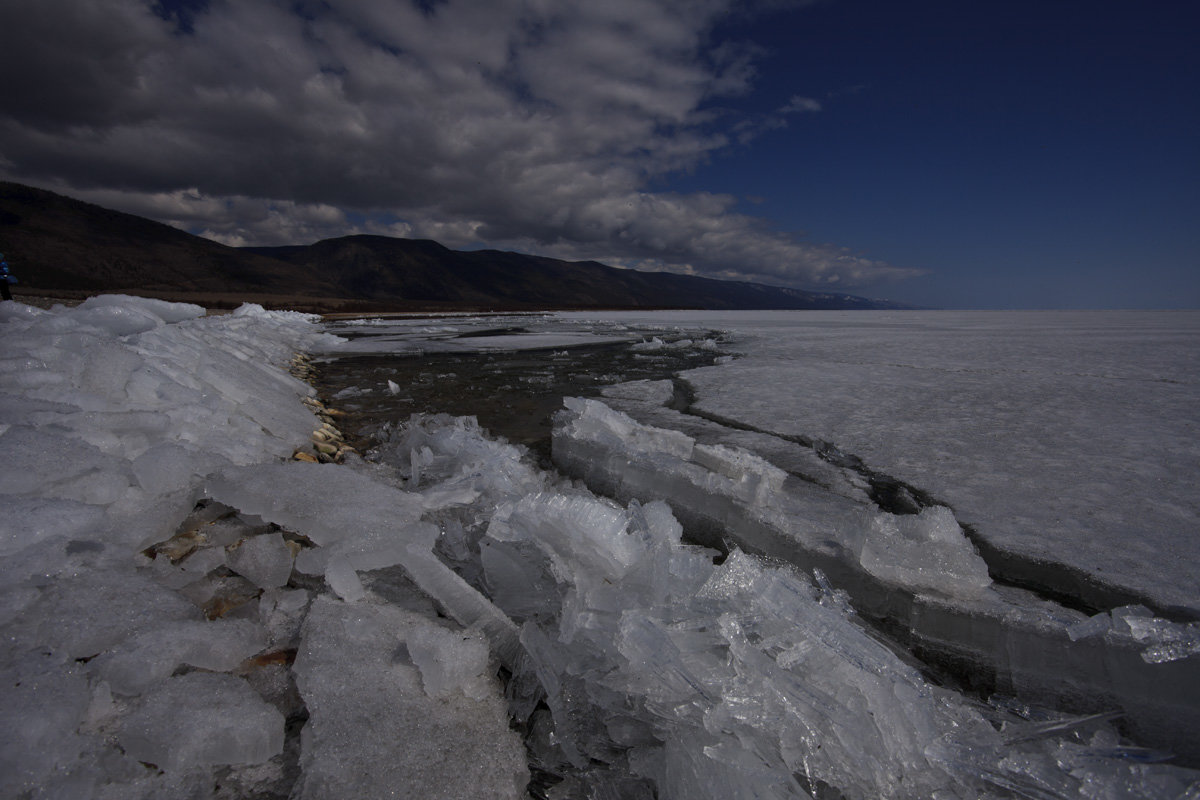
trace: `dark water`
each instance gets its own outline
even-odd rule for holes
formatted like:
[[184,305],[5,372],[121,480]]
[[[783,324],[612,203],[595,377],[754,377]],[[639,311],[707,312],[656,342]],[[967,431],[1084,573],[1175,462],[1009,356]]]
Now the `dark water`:
[[[466,354],[362,355],[342,357],[317,365],[316,387],[322,400],[348,414],[338,424],[350,442],[361,450],[368,447],[384,424],[405,420],[413,413],[446,413],[456,416],[475,416],[482,427],[514,444],[526,445],[543,465],[548,464],[551,418],[566,396],[596,396],[604,386],[631,380],[668,378],[683,370],[711,364],[718,353],[693,347],[647,352],[634,351],[629,343],[567,349]],[[388,392],[389,379],[400,387],[397,395]],[[354,395],[354,388],[365,391]]]

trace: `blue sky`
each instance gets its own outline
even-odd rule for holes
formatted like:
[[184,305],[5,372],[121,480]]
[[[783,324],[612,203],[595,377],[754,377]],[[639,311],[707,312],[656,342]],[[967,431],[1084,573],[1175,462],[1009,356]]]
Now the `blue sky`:
[[1200,305],[1200,115],[1200,7],[1190,3],[1070,2],[888,2],[884,0],[839,0],[796,10],[787,26],[767,17],[739,31],[770,50],[748,103],[771,104],[795,92],[820,101],[821,108],[712,161],[678,184],[757,198],[743,207],[816,239],[838,242],[893,264],[928,269],[929,275],[877,289],[881,294],[925,305],[1007,307],[1167,307]]
[[644,0],[448,0],[414,3],[409,0],[43,0],[0,7],[0,48],[24,69],[0,75],[0,176],[161,220],[232,245],[296,243],[361,232],[437,239],[451,247],[489,247],[886,298],[932,307],[1200,307],[1200,59],[1194,2],[991,2]]

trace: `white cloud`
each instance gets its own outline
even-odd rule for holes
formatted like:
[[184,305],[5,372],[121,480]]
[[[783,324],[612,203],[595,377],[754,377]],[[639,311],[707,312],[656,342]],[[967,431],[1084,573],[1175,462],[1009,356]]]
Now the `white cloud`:
[[[8,176],[179,225],[229,243],[293,243],[362,231],[430,237],[455,247],[481,243],[536,252],[808,285],[849,284],[904,275],[905,271],[799,240],[734,211],[731,197],[649,193],[649,180],[695,166],[745,133],[731,119],[722,130],[706,107],[721,95],[747,92],[753,81],[755,47],[711,40],[712,25],[734,9],[733,0],[447,0],[426,11],[408,0],[342,0],[298,5],[290,0],[215,0],[193,17],[189,34],[155,14],[151,0],[43,0],[0,6],[0,50],[22,70],[4,70],[0,82],[8,100],[0,109],[0,162]],[[797,95],[773,117],[819,110],[818,102]]]
[[799,95],[795,95],[790,98],[788,103],[778,109],[778,113],[783,114],[787,114],[809,112],[819,112],[822,108],[820,102],[814,99],[805,97]]

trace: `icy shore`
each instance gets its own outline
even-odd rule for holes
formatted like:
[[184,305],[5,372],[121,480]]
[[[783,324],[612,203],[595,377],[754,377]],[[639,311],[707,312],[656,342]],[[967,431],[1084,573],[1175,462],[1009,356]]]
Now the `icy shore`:
[[[999,691],[1079,711],[1120,710],[1127,727],[1145,741],[1199,758],[1193,734],[1200,729],[1200,658],[1200,625],[1161,620],[1141,606],[1127,606],[1090,616],[1018,588],[998,584],[948,508],[934,505],[914,514],[897,515],[865,505],[846,477],[846,497],[799,479],[740,447],[716,442],[746,439],[719,425],[688,420],[661,405],[672,396],[670,382],[642,382],[611,387],[608,401],[644,418],[674,424],[664,429],[644,424],[596,400],[568,399],[554,433],[554,462],[568,474],[582,478],[593,489],[623,501],[666,499],[692,538],[725,550],[739,548],[820,572],[852,598],[854,608],[930,658]],[[780,462],[820,469],[816,456],[803,447],[782,453],[775,444]],[[687,428],[713,443],[705,444],[676,429]]]
[[[322,424],[302,402],[313,390],[284,371],[295,351],[339,342],[318,332],[311,317],[245,306],[230,316],[205,318],[200,307],[125,297],[102,297],[50,313],[13,303],[0,304],[6,356],[1,363],[0,491],[4,496],[0,546],[5,562],[0,592],[0,620],[7,645],[0,666],[0,797],[137,798],[384,796],[385,790],[426,797],[521,797],[528,777],[524,748],[511,730],[485,643],[457,635],[416,588],[409,588],[411,609],[342,603],[328,587],[351,581],[374,540],[396,534],[424,513],[420,502],[394,509],[373,496],[353,497],[337,485],[340,467],[293,463],[298,478],[282,482],[312,504],[358,512],[338,530],[307,525],[304,535],[205,499],[207,489],[278,467]],[[332,562],[328,580],[306,580],[293,564]],[[279,499],[282,489],[268,485],[246,501]],[[386,496],[389,488],[368,482],[364,490]]]
[[[726,558],[684,539],[675,512],[655,498],[621,505],[533,467],[520,449],[490,439],[469,418],[423,417],[397,426],[367,461],[314,465],[288,460],[321,423],[301,401],[313,390],[284,370],[296,350],[339,348],[306,317],[246,306],[228,317],[205,318],[199,307],[114,296],[51,312],[0,303],[6,354],[0,362],[0,494],[4,495],[0,621],[7,646],[0,660],[0,796],[81,798],[420,797],[934,797],[1189,797],[1200,791],[1197,773],[1155,761],[1159,755],[1119,740],[1108,716],[1075,717],[1002,702],[987,704],[932,682],[904,655],[872,635],[831,577],[734,551]],[[641,427],[602,405],[573,404],[561,434],[568,449],[598,442],[631,463],[649,458],[665,475],[702,469],[696,503],[772,505],[788,478],[760,457],[730,446],[698,445],[684,433]],[[971,602],[991,591],[987,577],[935,513],[909,524],[866,530],[857,551],[863,573],[914,595],[928,591]],[[941,554],[937,570],[878,545],[902,540]],[[1111,635],[1087,618],[1072,621],[1077,638]]]

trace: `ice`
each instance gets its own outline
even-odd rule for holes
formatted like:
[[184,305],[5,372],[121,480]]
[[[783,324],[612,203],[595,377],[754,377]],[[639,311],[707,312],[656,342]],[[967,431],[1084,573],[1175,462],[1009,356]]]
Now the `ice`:
[[352,398],[360,396],[369,392],[370,391],[359,387],[348,387],[338,391],[333,394],[331,399],[338,401]]
[[397,536],[399,531],[418,522],[423,511],[420,496],[388,487],[352,470],[342,469],[339,465],[292,462],[229,468],[210,478],[206,490],[213,499],[287,528],[301,531],[318,545],[329,549],[341,542],[384,542]]
[[637,380],[605,387],[601,391],[601,395],[606,398],[616,398],[635,401],[656,406],[663,406],[670,402],[674,395],[674,384],[668,380]]
[[356,602],[365,598],[366,592],[353,564],[346,557],[334,557],[329,560],[324,572],[325,579],[331,590],[344,600],[348,602]]
[[558,603],[562,601],[557,592],[557,584],[551,573],[549,559],[540,560],[533,554],[515,551],[523,549],[520,543],[484,539],[479,545],[481,564],[489,597],[513,619],[519,622],[556,612]]
[[[232,676],[268,643],[268,629],[248,618],[206,619],[195,601],[220,590],[207,585],[241,578],[216,578],[225,568],[224,539],[171,563],[166,557],[151,561],[138,551],[169,538],[195,504],[204,475],[233,463],[252,464],[286,455],[307,438],[317,421],[298,401],[312,390],[281,370],[294,351],[322,341],[310,318],[246,307],[232,315],[205,318],[197,306],[126,297],[99,297],[74,308],[40,312],[6,302],[2,314],[7,357],[0,361],[0,455],[6,465],[0,480],[5,510],[0,537],[6,568],[0,587],[0,625],[8,648],[1,659],[0,706],[5,712],[4,796],[121,797],[183,796],[212,779],[207,765],[263,761],[278,752],[283,740],[283,718],[240,678]],[[116,741],[179,777],[155,778],[117,747]],[[218,616],[230,606],[206,607]]]
[[769,502],[770,495],[782,489],[786,473],[763,459],[744,450],[718,445],[706,445],[698,444],[693,447],[691,461],[702,467],[731,479],[734,483],[732,493],[745,502]]
[[[492,504],[504,498],[542,490],[546,485],[546,476],[521,459],[521,451],[509,445],[485,438],[475,418],[452,418],[446,415],[416,415],[404,423],[381,433],[380,442],[373,450],[374,459],[397,470],[410,487],[420,487],[427,498],[445,498],[448,504],[456,498],[473,503],[476,495],[484,495]],[[470,500],[462,492],[474,493]]]
[[1142,652],[1142,657],[1146,662],[1156,664],[1184,659],[1200,654],[1200,623],[1177,623],[1155,617],[1151,611],[1143,606],[1135,605],[1114,609],[1111,613],[1112,623],[1108,630],[1113,637],[1130,637],[1145,648]]
[[[399,564],[420,588],[444,606],[450,615],[464,626],[479,625],[504,660],[512,658],[517,632],[510,620],[430,552],[439,531],[432,525],[418,521],[425,513],[445,506],[448,495],[433,487],[425,497],[388,486],[363,473],[331,464],[292,463],[230,469],[213,478],[206,487],[210,497],[305,535],[319,546],[301,553],[295,568],[309,574],[322,574],[333,590],[346,601],[360,601],[367,596],[357,571],[381,569]],[[457,503],[463,497],[454,493],[449,498]]]
[[[558,326],[554,317],[547,315],[529,315],[528,321],[538,324],[538,330],[515,328],[512,318],[482,316],[462,317],[452,325],[430,326],[417,321],[396,319],[382,320],[350,321],[342,324],[354,327],[355,338],[337,347],[339,352],[361,354],[377,353],[419,355],[426,353],[483,353],[501,351],[562,350],[568,348],[591,347],[633,341],[636,337],[609,329],[603,332],[580,329],[576,326]],[[332,326],[330,330],[338,331],[340,326]]]
[[[1200,313],[873,313],[697,315],[697,320],[730,326],[744,356],[728,364],[689,372],[685,378],[697,397],[692,410],[772,433],[831,443],[874,468],[928,492],[954,509],[957,517],[1003,553],[1020,580],[1053,586],[1060,577],[1045,565],[1066,565],[1132,597],[1152,598],[1154,606],[1200,616],[1200,572],[1191,538],[1199,508],[1193,477],[1200,469],[1200,445],[1182,432],[1195,427],[1200,407]],[[1120,592],[1090,596],[1093,607],[1120,605]]]
[[112,690],[125,695],[141,694],[183,665],[219,672],[231,671],[248,658],[262,650],[267,642],[266,631],[259,625],[247,620],[218,620],[214,621],[179,622],[141,632],[125,642],[120,650],[101,656],[97,661],[96,669]]
[[64,776],[80,768],[87,740],[77,732],[85,717],[91,698],[85,669],[59,656],[36,652],[10,653],[6,654],[4,667],[0,668],[4,702],[0,704],[0,727],[4,732],[0,737],[0,795],[7,797],[33,796],[33,792],[63,790]]
[[60,576],[40,591],[36,601],[7,630],[28,646],[44,646],[75,659],[91,659],[104,652],[115,650],[141,630],[200,619],[200,614],[194,606],[171,590],[161,586],[148,575],[126,569],[81,570],[78,576]]
[[309,592],[302,589],[274,589],[264,591],[260,598],[259,616],[264,625],[268,628],[272,642],[276,644],[290,642],[298,632],[298,625],[301,621],[311,599]]
[[992,583],[987,566],[964,535],[950,510],[941,506],[926,508],[917,515],[905,516],[873,514],[862,545],[861,563],[867,571],[883,580],[911,587],[915,590],[936,590],[951,596],[971,596],[980,594]]
[[474,700],[484,700],[495,693],[494,676],[489,674],[491,655],[487,640],[478,634],[473,635],[468,631],[456,631],[434,626],[423,626],[413,630],[405,641],[411,659],[420,671],[423,688],[430,697],[445,698],[462,695]]
[[71,312],[71,328],[92,331],[118,337],[141,333],[168,324],[203,316],[204,308],[195,305],[182,303],[173,303],[147,298],[134,298],[108,295],[88,298]]
[[405,566],[413,583],[444,607],[451,617],[465,627],[475,628],[485,635],[498,658],[506,665],[512,665],[518,656],[517,631],[510,618],[462,578],[446,567],[428,550],[410,550],[405,560]]
[[[989,569],[948,507],[930,506],[918,514],[896,515],[868,507],[861,501],[831,498],[807,482],[796,481],[756,456],[726,446],[682,445],[595,401],[568,400],[555,425],[554,461],[595,487],[623,500],[667,499],[693,539],[725,548],[743,548],[818,570],[864,614],[919,643],[925,652],[973,672],[989,674],[998,686],[1082,710],[1121,707],[1130,726],[1149,742],[1193,752],[1186,732],[1200,723],[1200,693],[1191,686],[1199,677],[1200,659],[1191,659],[1195,631],[1152,615],[1158,638],[1141,643],[1132,636],[1104,638],[1101,652],[1084,633],[1084,615],[1021,591],[993,585]],[[1147,671],[1146,664],[1175,664],[1175,671]]]
[[669,456],[686,460],[691,458],[694,442],[690,437],[676,431],[651,428],[641,425],[623,413],[615,411],[599,401],[583,398],[565,398],[564,403],[568,411],[575,412],[567,424],[566,437],[611,443],[636,452],[661,452]]
[[[878,579],[911,592],[932,590],[949,595],[975,596],[991,584],[986,567],[947,508],[929,508],[914,518],[868,512],[846,514],[831,530],[798,532],[787,521],[805,516],[804,496],[784,489],[788,474],[759,456],[731,446],[699,444],[683,433],[643,425],[597,401],[567,398],[554,432],[555,456],[559,463],[605,486],[616,486],[617,496],[650,499],[664,495],[683,508],[683,516],[700,515],[708,519],[707,526],[737,540],[738,544],[788,558],[786,540],[817,550],[833,542],[842,558],[851,559]],[[764,528],[778,529],[764,537]]]
[[521,499],[515,506],[501,508],[493,518],[488,529],[488,537],[501,542],[534,539],[550,558],[553,572],[561,576],[574,567],[576,562],[582,562],[603,578],[618,578],[633,567],[642,549],[633,537],[625,535],[628,522],[624,511],[589,498],[553,494],[531,494]]
[[6,510],[0,517],[0,557],[8,557],[47,538],[65,539],[70,540],[76,537],[83,541],[95,528],[102,518],[102,511],[98,507],[79,502],[22,496],[10,496],[5,498]]
[[[800,315],[759,317],[756,329],[719,339],[743,349],[743,358],[683,377],[702,405],[713,400],[718,376],[747,382],[736,414],[689,415],[687,387],[660,381],[607,390],[611,404],[572,399],[558,422],[554,451],[588,486],[539,471],[521,449],[490,439],[474,420],[431,415],[396,422],[367,457],[336,465],[283,463],[320,423],[300,400],[314,391],[283,370],[296,350],[339,347],[307,317],[244,307],[232,315],[200,317],[197,308],[112,297],[46,313],[0,304],[7,353],[0,361],[0,487],[6,514],[0,526],[0,623],[7,647],[0,657],[0,795],[79,798],[473,796],[490,797],[1177,797],[1196,790],[1196,773],[1163,764],[1154,744],[1185,753],[1200,727],[1195,626],[1185,614],[1164,615],[1160,592],[1089,615],[990,579],[961,522],[998,539],[988,517],[927,502],[912,481],[913,514],[894,514],[871,505],[873,485],[854,467],[857,450],[839,436],[808,445],[801,423],[776,436],[761,416],[782,427],[792,409],[812,401],[831,414],[840,400],[813,372],[796,385],[791,364],[816,356],[847,380],[879,360],[857,318],[818,317],[815,337]],[[511,317],[440,323],[399,321],[376,327],[409,349],[480,349],[538,343],[523,333],[458,337],[514,327]],[[521,319],[559,343],[641,338],[644,331],[597,319],[574,339],[569,315]],[[1171,341],[1165,356],[1102,379],[1152,393],[1182,391]],[[1004,697],[989,698],[934,683],[909,648],[947,668],[967,664]],[[714,348],[712,330],[672,329],[668,314],[655,332],[664,347]],[[1003,388],[965,357],[946,360],[951,380]],[[955,502],[995,471],[984,442],[980,474],[942,485]],[[889,349],[900,396],[915,384],[896,377],[931,367]],[[777,381],[754,378],[766,355],[788,363]],[[876,329],[920,345],[893,317],[881,316]],[[949,393],[926,392],[931,414],[955,410]],[[779,384],[795,396],[763,398],[750,392]],[[1043,703],[1095,712],[1081,717],[1043,709]],[[1034,365],[1043,390],[1051,383],[1049,361]],[[864,433],[880,418],[862,413]],[[527,789],[532,764],[541,785]]]
[[167,771],[182,770],[199,765],[255,764],[268,760],[282,752],[284,737],[284,718],[275,708],[268,704],[242,679],[229,675],[194,672],[165,680],[141,698],[136,709],[122,719],[117,736],[121,746],[130,757]]
[[205,308],[194,304],[171,302],[150,298],[110,295],[97,295],[86,299],[78,308],[89,311],[104,309],[116,309],[120,312],[131,314],[141,313],[155,316],[163,323],[176,323],[195,318],[204,316]]
[[1069,638],[1074,641],[1104,634],[1111,628],[1111,615],[1107,612],[1102,612],[1092,616],[1085,620],[1070,625],[1067,630]]
[[268,589],[284,586],[292,573],[293,555],[280,533],[272,533],[248,538],[228,552],[227,561],[230,568],[261,588]]
[[[845,797],[979,796],[1000,787],[1019,785],[1047,795],[1080,791],[1086,782],[1050,757],[1039,741],[1055,735],[1045,727],[1020,747],[1001,736],[974,704],[933,685],[862,628],[799,574],[735,551],[718,567],[697,548],[680,543],[664,505],[618,509],[595,498],[541,493],[497,513],[487,537],[501,543],[526,542],[532,547],[507,551],[536,563],[537,550],[552,561],[562,600],[560,617],[523,625],[524,667],[540,682],[552,714],[561,764],[554,766],[554,749],[540,755],[554,770],[579,769],[597,761],[625,763],[629,773],[653,781],[660,797],[802,796],[832,785]],[[1093,780],[1137,782],[1127,764],[1092,753]],[[1163,783],[1183,792],[1187,773]],[[1144,785],[1130,796],[1151,796]]]
[[131,464],[134,479],[141,488],[150,494],[160,494],[188,484],[228,463],[220,457],[198,452],[177,444],[161,443],[152,446],[134,459]]
[[[508,725],[507,713],[495,690],[485,689],[490,677],[476,673],[482,651],[477,640],[449,632],[433,621],[398,608],[360,603],[348,604],[318,597],[305,623],[302,645],[295,664],[297,682],[310,715],[304,730],[301,760],[303,776],[294,796],[302,800],[324,798],[445,797],[522,798],[528,778],[524,749]],[[454,682],[479,688],[480,698],[449,691]],[[441,656],[462,661],[437,665]],[[414,646],[421,656],[409,660]],[[412,664],[426,662],[423,670]]]
[[[5,469],[0,475],[0,493],[71,500],[92,505],[109,505],[121,498],[134,481],[128,464],[86,442],[24,426],[12,426],[0,436],[0,445],[5,455]],[[58,469],[49,475],[43,465],[49,461],[58,465]]]

